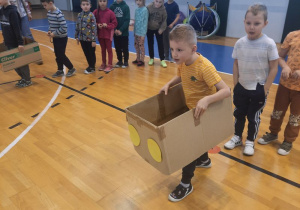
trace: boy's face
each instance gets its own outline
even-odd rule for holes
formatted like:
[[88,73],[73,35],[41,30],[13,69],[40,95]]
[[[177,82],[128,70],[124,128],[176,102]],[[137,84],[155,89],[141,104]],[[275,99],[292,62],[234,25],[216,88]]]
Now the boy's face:
[[260,38],[262,34],[262,30],[267,24],[269,22],[264,20],[264,16],[262,12],[258,12],[255,16],[252,12],[248,12],[244,21],[245,29],[248,39],[253,40]]
[[0,5],[1,7],[9,5],[9,0],[0,0]]
[[85,12],[86,12],[90,11],[91,5],[88,1],[83,1],[81,4],[81,9]]
[[163,0],[154,0],[154,6],[157,8],[161,7],[164,2]]
[[180,41],[170,40],[170,47],[172,55],[173,58],[176,63],[176,64],[180,64],[188,62],[192,57],[193,53],[195,53],[197,49],[196,45],[192,45],[189,43],[185,41]]
[[42,2],[43,7],[48,11],[53,9],[54,7],[53,2],[48,2],[50,3],[44,2]]
[[101,10],[103,10],[107,8],[107,0],[99,0],[99,6]]
[[142,6],[143,5],[143,1],[141,0],[136,0],[136,3],[138,7]]

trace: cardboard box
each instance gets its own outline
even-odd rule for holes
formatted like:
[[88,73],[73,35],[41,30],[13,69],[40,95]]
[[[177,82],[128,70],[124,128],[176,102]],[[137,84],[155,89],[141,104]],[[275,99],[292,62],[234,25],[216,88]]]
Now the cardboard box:
[[6,46],[2,42],[0,45],[0,65],[1,70],[5,72],[14,69],[28,64],[34,62],[41,61],[42,59],[39,46],[38,43],[26,38],[24,38],[24,44],[25,42],[24,49],[24,53],[19,53],[18,48],[10,49],[12,50],[7,50]]
[[201,155],[209,150],[233,134],[234,128],[232,109],[232,101],[230,97],[218,102],[211,104],[203,115],[197,120],[193,117],[194,109],[189,110],[186,105],[183,91],[181,85],[177,85],[170,90],[167,96],[163,94],[159,94],[127,108],[126,109],[126,115],[129,126],[130,136],[135,148],[139,155],[143,158],[150,164],[164,174],[170,174],[180,169],[196,159]]

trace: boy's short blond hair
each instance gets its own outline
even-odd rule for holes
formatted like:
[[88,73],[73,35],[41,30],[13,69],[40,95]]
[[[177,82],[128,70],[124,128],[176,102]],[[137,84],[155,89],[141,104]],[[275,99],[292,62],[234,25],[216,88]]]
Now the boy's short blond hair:
[[87,3],[91,4],[91,1],[89,0],[81,0],[81,4],[83,2],[89,2]]
[[268,14],[266,5],[262,3],[256,3],[250,6],[249,7],[247,11],[246,10],[245,18],[246,20],[246,15],[250,12],[255,16],[260,12],[262,12],[264,17],[264,21],[267,21]]
[[172,29],[169,35],[169,39],[171,42],[171,40],[179,42],[180,41],[186,42],[192,45],[197,45],[197,38],[196,33],[194,29],[191,25],[187,24],[178,24]]

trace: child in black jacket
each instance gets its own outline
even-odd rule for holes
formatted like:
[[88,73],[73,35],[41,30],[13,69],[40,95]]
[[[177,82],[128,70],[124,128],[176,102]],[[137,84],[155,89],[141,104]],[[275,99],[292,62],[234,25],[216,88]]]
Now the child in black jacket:
[[[18,49],[21,54],[24,50],[24,44],[21,33],[21,19],[16,7],[17,6],[10,5],[10,4],[9,0],[4,0],[0,1],[0,6],[2,7],[0,11],[0,20],[4,42],[7,48],[10,49],[14,48],[18,48]],[[16,84],[16,87],[26,87],[32,85],[29,67],[30,66],[27,65],[14,69],[21,78]]]

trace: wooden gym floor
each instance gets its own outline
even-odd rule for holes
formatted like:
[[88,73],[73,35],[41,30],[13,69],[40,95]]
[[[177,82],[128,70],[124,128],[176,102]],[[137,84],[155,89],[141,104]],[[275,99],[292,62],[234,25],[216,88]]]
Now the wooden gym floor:
[[[168,63],[168,69],[160,68],[159,61],[155,59],[155,65],[138,68],[132,65],[126,69],[116,69],[107,74],[99,71],[89,75],[82,73],[87,65],[81,48],[74,39],[69,39],[66,53],[78,71],[72,78],[50,78],[56,70],[55,58],[51,44],[44,31],[32,30],[35,39],[39,42],[44,62],[44,65],[30,64],[33,85],[24,89],[15,88],[15,83],[19,78],[14,71],[0,72],[0,155],[0,209],[63,209],[150,209],[292,209],[300,209],[299,191],[300,185],[300,138],[297,139],[289,156],[281,156],[277,154],[278,145],[283,139],[283,131],[279,135],[280,141],[264,146],[256,144],[254,157],[249,157],[242,155],[242,146],[230,151],[223,148],[225,141],[218,145],[221,149],[221,153],[209,155],[212,160],[212,169],[196,169],[193,181],[194,191],[181,202],[173,203],[168,201],[167,196],[179,183],[181,176],[181,170],[169,176],[163,175],[146,162],[136,153],[130,139],[124,109],[129,106],[156,94],[162,86],[176,74],[176,64]],[[261,118],[259,138],[267,131],[276,93],[277,85],[272,85],[267,103]],[[207,41],[212,52],[218,44],[232,46],[237,39],[217,37]],[[232,88],[232,75],[220,73],[225,82]],[[32,14],[36,19],[45,17],[45,11],[37,10]],[[97,46],[97,66],[101,65],[100,46]],[[66,13],[66,17],[72,21],[73,13]],[[135,59],[135,54],[130,53],[130,62]],[[7,147],[13,142],[17,143],[11,149]],[[288,112],[283,125],[287,122]]]

